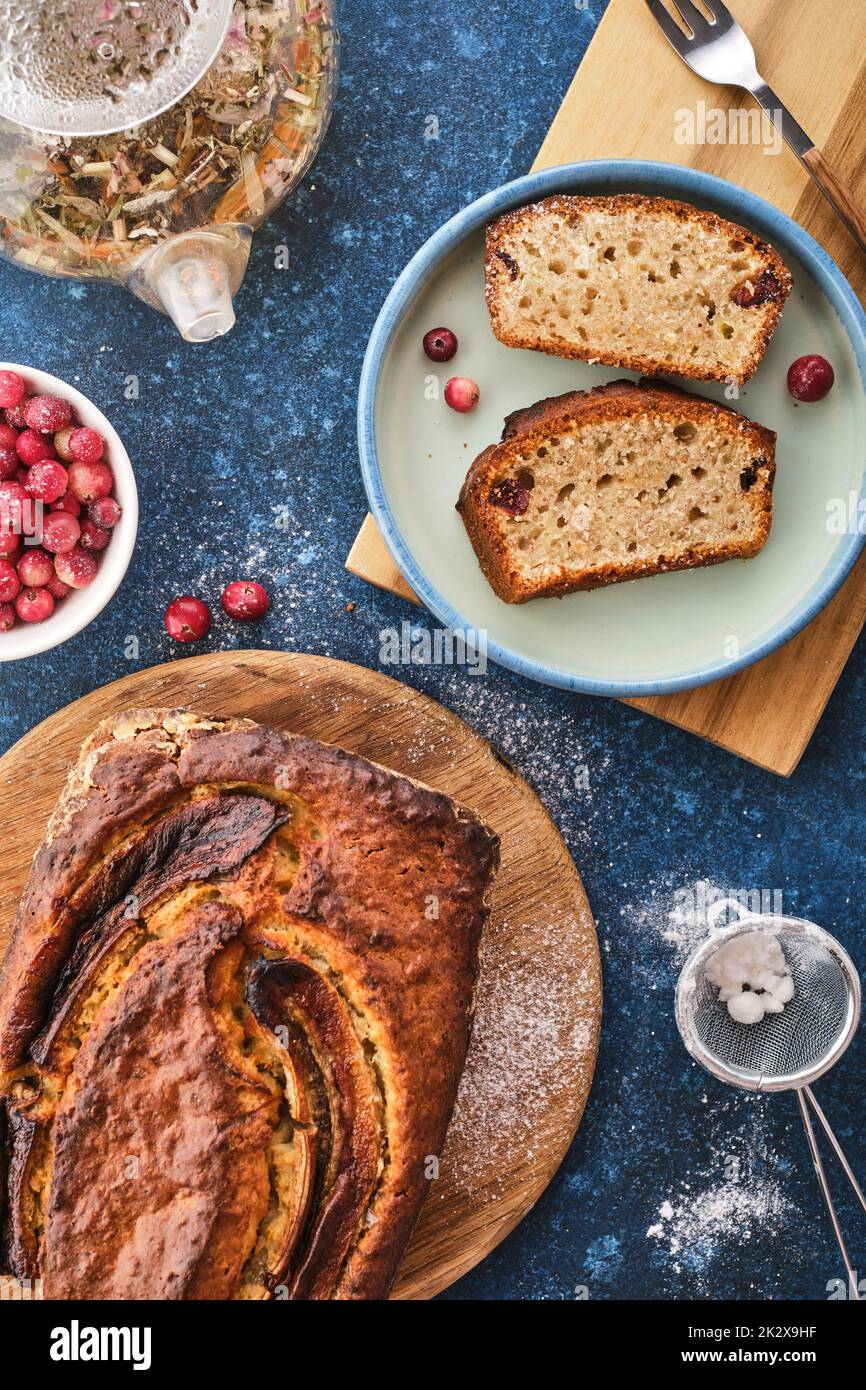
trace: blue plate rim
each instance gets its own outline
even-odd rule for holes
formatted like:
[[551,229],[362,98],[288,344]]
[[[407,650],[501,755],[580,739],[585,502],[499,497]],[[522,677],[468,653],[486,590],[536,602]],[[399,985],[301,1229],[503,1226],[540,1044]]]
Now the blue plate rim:
[[[863,385],[866,390],[866,314],[847,278],[824,249],[798,223],[763,198],[717,176],[683,166],[663,162],[617,159],[586,161],[560,165],[517,178],[477,198],[446,221],[411,258],[389,292],[370,335],[360,377],[357,422],[361,473],[370,509],[402,574],[425,606],[446,628],[477,632],[476,627],[445,600],[417,564],[398,527],[386,497],[379,466],[375,418],[378,381],[388,348],[403,316],[428,275],[467,237],[497,215],[539,197],[614,180],[639,189],[643,185],[673,196],[693,195],[711,202],[719,197],[735,208],[747,226],[752,218],[765,227],[767,239],[790,243],[831,304],[852,346]],[[866,544],[866,531],[845,534],[829,565],[791,615],[767,638],[736,658],[657,681],[602,681],[532,660],[486,637],[486,654],[504,668],[539,682],[578,693],[622,697],[645,697],[698,688],[749,667],[788,642],[813,620],[843,584]],[[866,473],[859,498],[866,498]]]

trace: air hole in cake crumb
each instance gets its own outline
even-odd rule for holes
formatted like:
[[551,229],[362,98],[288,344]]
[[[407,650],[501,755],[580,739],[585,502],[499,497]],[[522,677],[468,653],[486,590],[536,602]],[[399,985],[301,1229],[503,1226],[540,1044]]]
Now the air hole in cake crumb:
[[588,341],[588,335],[585,329],[582,325],[577,325],[577,332],[580,339],[584,343]]
[[659,283],[659,276],[652,270],[647,273],[647,278],[648,282],[653,283]]
[[672,279],[675,279],[679,277],[681,273],[681,266],[677,259],[673,259],[670,265],[669,272]]
[[530,296],[524,295],[519,301],[519,307],[525,309],[531,307],[532,301]]
[[538,257],[540,255],[538,248],[529,242],[524,240],[522,244],[525,250],[534,257]]
[[635,256],[639,255],[643,248],[644,243],[640,240],[634,239],[627,242],[627,251],[630,256]]
[[552,273],[558,275],[564,274],[566,270],[565,262],[559,258],[554,258],[548,262],[548,270]]
[[645,490],[641,490],[636,496],[636,500],[639,502],[643,502],[647,497],[647,493]]
[[692,468],[691,473],[692,477],[699,480],[704,478],[707,474],[707,470],[700,466]]
[[588,277],[588,272],[582,268],[577,271],[577,277],[582,280],[586,280]]
[[561,529],[565,527],[566,523],[565,517],[560,515],[557,520],[557,527]]
[[731,339],[733,336],[733,327],[729,324],[725,322],[721,322],[719,326],[721,334],[725,339]]
[[698,506],[694,505],[690,510],[688,514],[688,518],[690,522],[694,522],[709,515]]
[[596,484],[597,489],[605,488],[611,484],[614,480],[613,475],[609,473],[605,473],[597,479]]
[[742,260],[736,260],[731,264],[731,269],[736,272],[744,272],[749,269],[747,261]]
[[636,541],[630,541],[626,548],[628,553],[632,553],[636,551],[637,547]]
[[606,261],[610,262],[614,261],[616,256],[615,247],[609,246],[603,251],[603,257]]
[[690,422],[682,422],[675,427],[673,432],[676,438],[683,442],[689,442],[694,439],[697,433],[696,426]]
[[542,459],[546,457],[548,452],[546,446],[540,446],[536,451],[536,456],[538,459]]
[[568,483],[561,488],[558,493],[556,499],[556,503],[560,504],[569,498],[574,491],[575,487],[574,483]]
[[682,482],[682,477],[676,473],[672,473],[668,478],[666,482],[665,487],[669,489],[676,486]]
[[744,251],[746,247],[745,243],[738,239],[732,239],[729,243],[729,249],[734,252],[737,253]]
[[517,482],[520,487],[530,492],[535,486],[535,478],[532,472],[527,469],[520,471],[517,476]]

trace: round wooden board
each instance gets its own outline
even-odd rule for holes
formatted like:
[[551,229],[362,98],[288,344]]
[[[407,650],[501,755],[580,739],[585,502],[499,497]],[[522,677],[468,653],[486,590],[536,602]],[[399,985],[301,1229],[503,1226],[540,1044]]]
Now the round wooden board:
[[188,705],[217,716],[241,716],[337,744],[437,788],[480,813],[502,838],[502,864],[484,944],[473,1040],[440,1167],[391,1295],[402,1299],[431,1298],[474,1266],[515,1227],[543,1191],[562,1159],[580,1122],[593,1074],[601,1014],[601,976],[594,922],[578,873],[559,834],[534,793],[484,740],[438,703],[379,673],[323,657],[264,651],[240,651],[195,657],[138,672],[81,698],[38,725],[0,759],[0,805],[4,834],[0,850],[0,953],[5,950],[20,893],[46,821],[84,738],[100,720],[127,707]]

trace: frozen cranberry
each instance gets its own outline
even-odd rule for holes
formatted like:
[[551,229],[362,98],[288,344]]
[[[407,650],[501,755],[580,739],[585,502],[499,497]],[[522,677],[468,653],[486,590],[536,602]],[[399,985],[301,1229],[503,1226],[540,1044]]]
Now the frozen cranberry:
[[45,586],[55,599],[59,599],[65,597],[70,591],[70,586],[60,580],[55,571]]
[[262,619],[268,611],[269,601],[267,593],[261,585],[253,581],[235,581],[227,586],[221,595],[221,604],[226,614],[231,618],[243,621]]
[[23,401],[25,393],[25,383],[18,373],[8,370],[2,370],[0,374],[0,407],[8,408],[17,406]]
[[35,395],[27,403],[24,413],[25,423],[30,429],[46,433],[61,429],[69,425],[72,419],[72,409],[69,402],[59,397],[44,395]]
[[8,448],[14,449],[17,439],[19,431],[4,421],[0,419],[0,446]]
[[21,541],[19,535],[13,530],[0,528],[0,556],[10,560],[15,559],[21,548]]
[[68,442],[68,449],[73,459],[78,462],[85,463],[95,463],[101,458],[104,447],[104,442],[101,436],[94,430],[88,427],[72,429]]
[[111,469],[105,464],[100,462],[90,463],[74,462],[69,469],[69,489],[81,503],[88,503],[109,495],[113,485],[113,475]]
[[0,603],[0,633],[8,631],[15,625],[16,619],[15,610],[11,603]]
[[488,495],[488,500],[490,504],[497,506],[514,516],[521,515],[527,511],[529,503],[529,491],[511,479],[505,479],[493,485],[490,489]]
[[444,393],[446,403],[454,410],[463,413],[472,410],[479,400],[480,392],[476,383],[468,378],[454,377],[447,382]]
[[54,610],[55,602],[53,597],[45,587],[23,589],[15,601],[15,610],[19,618],[25,623],[40,623],[50,617]]
[[7,604],[15,599],[20,589],[21,585],[15,565],[4,558],[0,558],[0,603]]
[[86,518],[81,525],[80,544],[87,550],[98,552],[104,550],[108,545],[111,539],[111,532],[98,526],[92,519]]
[[45,503],[53,503],[63,496],[67,489],[68,477],[67,470],[57,461],[45,460],[31,466],[24,486],[31,496]]
[[44,548],[54,554],[59,555],[72,551],[77,544],[80,536],[80,525],[76,518],[65,512],[51,512],[48,516],[43,518],[41,539]]
[[17,564],[18,575],[22,585],[26,587],[36,588],[47,584],[55,572],[52,558],[45,550],[37,548],[26,549]]
[[170,603],[166,610],[164,620],[166,631],[173,640],[185,643],[203,639],[209,631],[211,620],[209,608],[202,600],[191,596],[181,596]]
[[19,461],[16,450],[0,443],[0,481],[5,481],[16,477],[19,465]]
[[452,331],[444,327],[440,327],[429,331],[423,338],[423,350],[432,361],[439,363],[450,361],[456,354],[458,347],[458,340]]
[[97,562],[93,556],[79,546],[76,546],[67,552],[57,554],[54,563],[57,576],[64,584],[76,589],[87,587],[96,576],[98,568]]
[[4,532],[14,532],[16,536],[24,534],[28,496],[23,486],[16,480],[7,480],[0,483],[0,529]]
[[27,402],[26,398],[14,406],[6,408],[4,412],[6,421],[17,430],[22,430],[25,426],[25,413]]
[[113,497],[105,497],[98,499],[89,505],[88,511],[91,518],[98,526],[110,530],[117,524],[122,514],[122,509]]
[[65,492],[60,498],[51,505],[51,512],[66,512],[75,517],[79,516],[81,512],[81,505],[77,499],[69,492]]
[[801,357],[794,361],[787,373],[787,386],[790,393],[797,401],[812,403],[823,399],[833,387],[835,379],[834,369],[829,361],[820,355],[810,354]]
[[55,452],[52,442],[43,435],[31,429],[25,429],[18,436],[15,447],[21,461],[29,467],[42,460],[55,458]]
[[54,433],[54,443],[58,456],[66,463],[73,462],[73,456],[69,448],[69,442],[74,431],[74,427],[67,427]]

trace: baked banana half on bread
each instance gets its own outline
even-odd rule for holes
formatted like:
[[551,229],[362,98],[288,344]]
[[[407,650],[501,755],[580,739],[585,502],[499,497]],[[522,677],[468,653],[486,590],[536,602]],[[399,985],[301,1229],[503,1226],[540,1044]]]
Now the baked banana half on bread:
[[776,251],[752,232],[688,204],[664,198],[627,194],[610,196],[554,196],[503,215],[488,227],[486,249],[486,294],[494,335],[506,344],[653,374],[677,374],[693,379],[744,382],[752,376],[763,357],[792,286],[792,276]]
[[467,1048],[481,932],[498,857],[498,841],[483,823],[442,795],[337,748],[240,720],[215,720],[185,711],[141,710],[102,725],[85,745],[38,852],[0,978],[0,1069],[8,1119],[4,1237],[7,1267],[21,1279],[41,1279],[44,1297],[62,1299],[369,1299],[387,1295],[426,1191],[430,1160],[443,1144]]
[[661,383],[618,381],[583,392],[578,391],[542,401],[507,418],[502,442],[483,451],[470,467],[457,505],[482,570],[497,595],[509,604],[596,588],[618,582],[755,555],[765,544],[771,528],[776,436],[774,432],[717,403]]

